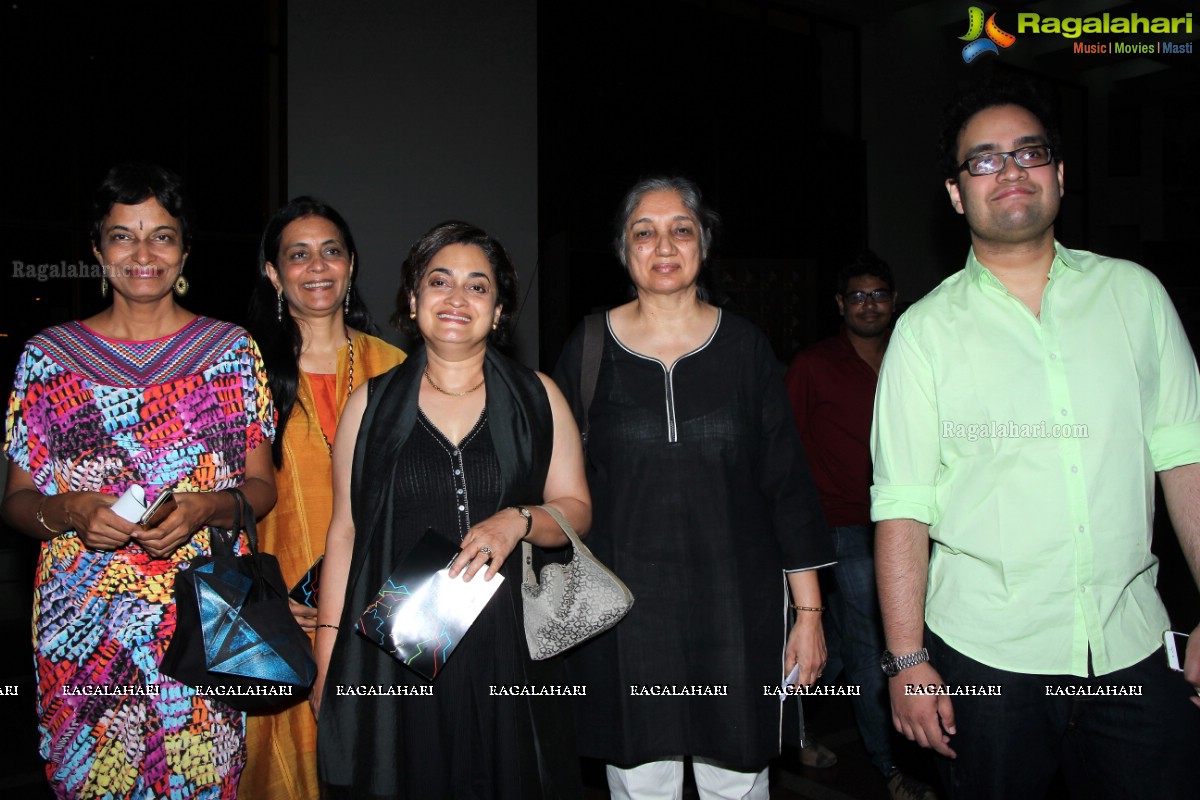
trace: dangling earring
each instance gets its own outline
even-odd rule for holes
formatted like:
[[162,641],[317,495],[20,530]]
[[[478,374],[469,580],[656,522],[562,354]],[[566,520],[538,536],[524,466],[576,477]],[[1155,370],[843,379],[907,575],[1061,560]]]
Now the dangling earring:
[[410,311],[410,315],[409,313],[410,320],[415,320],[417,316],[416,312],[414,311]]
[[277,321],[281,323],[283,314],[283,308],[282,291],[277,289]]
[[494,322],[491,327],[493,331],[497,330],[498,328],[498,323]]
[[344,312],[347,316],[350,312],[350,297],[351,289],[352,288],[348,287],[345,295],[344,302]]
[[101,291],[102,297],[106,298],[108,294],[109,284],[106,276],[102,276],[101,287]]
[[189,283],[188,281],[181,272],[174,284],[174,291],[177,296],[182,297],[186,295],[189,289]]

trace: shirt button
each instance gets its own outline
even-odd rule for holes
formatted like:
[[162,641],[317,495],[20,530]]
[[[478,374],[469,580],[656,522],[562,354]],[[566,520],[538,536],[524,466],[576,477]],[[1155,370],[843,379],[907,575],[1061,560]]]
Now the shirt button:
[[1075,464],[1071,466],[1071,471],[1072,473],[1076,473],[1078,472],[1078,468]]
[[460,512],[465,510],[465,506],[461,505],[460,505],[457,507]]
[[1061,409],[1060,413],[1064,417],[1068,415],[1068,413],[1067,409]]
[[1081,586],[1079,590],[1081,594],[1082,594],[1086,593],[1087,589],[1087,587],[1085,586]]
[[459,469],[455,469],[453,474],[457,476],[462,474],[461,470]]
[[452,456],[456,458],[460,456],[460,451],[456,449],[452,452]]
[[1057,355],[1053,353],[1052,352],[1049,356],[1050,360],[1051,360],[1053,361],[1057,359]]
[[460,488],[456,490],[456,493],[460,495],[463,494],[464,490]]
[[1078,532],[1082,534],[1082,532],[1083,534],[1085,529],[1082,525],[1078,527]]

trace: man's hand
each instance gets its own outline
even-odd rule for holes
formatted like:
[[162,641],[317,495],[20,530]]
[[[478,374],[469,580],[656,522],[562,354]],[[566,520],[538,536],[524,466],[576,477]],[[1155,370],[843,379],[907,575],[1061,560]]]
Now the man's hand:
[[953,709],[949,696],[928,694],[906,694],[905,689],[907,684],[924,686],[945,684],[931,664],[925,662],[904,670],[897,676],[889,679],[893,724],[906,738],[949,758],[956,758],[956,752],[949,747],[950,735],[956,733]]
[[[1192,632],[1189,638],[1184,663],[1184,676],[1197,692],[1200,692],[1200,624]],[[1200,708],[1200,696],[1193,696],[1190,700]]]
[[[1200,464],[1188,464],[1158,473],[1170,518],[1197,587],[1200,587]],[[1200,691],[1200,625],[1190,635],[1184,657],[1184,677],[1196,690]],[[1194,696],[1190,700],[1200,708],[1200,697]]]

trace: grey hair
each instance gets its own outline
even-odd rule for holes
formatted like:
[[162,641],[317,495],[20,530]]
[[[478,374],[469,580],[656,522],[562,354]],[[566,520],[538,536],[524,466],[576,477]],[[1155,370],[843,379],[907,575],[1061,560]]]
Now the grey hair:
[[718,215],[704,205],[699,185],[689,179],[679,176],[656,176],[642,179],[627,191],[622,200],[615,222],[615,236],[613,244],[621,264],[627,268],[627,223],[646,194],[659,191],[669,191],[677,193],[684,205],[696,219],[701,231],[701,261],[706,260],[712,243],[715,228],[719,221]]

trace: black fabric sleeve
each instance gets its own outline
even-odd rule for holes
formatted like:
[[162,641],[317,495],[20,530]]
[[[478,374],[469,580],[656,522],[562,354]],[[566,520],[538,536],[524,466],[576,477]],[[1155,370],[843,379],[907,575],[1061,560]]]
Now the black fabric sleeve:
[[784,557],[784,570],[794,571],[831,565],[836,559],[833,541],[822,511],[819,496],[801,440],[797,431],[791,405],[786,391],[782,366],[775,358],[765,337],[759,334],[754,338],[753,353],[757,394],[761,399],[762,492],[773,504],[772,517],[775,534]]

